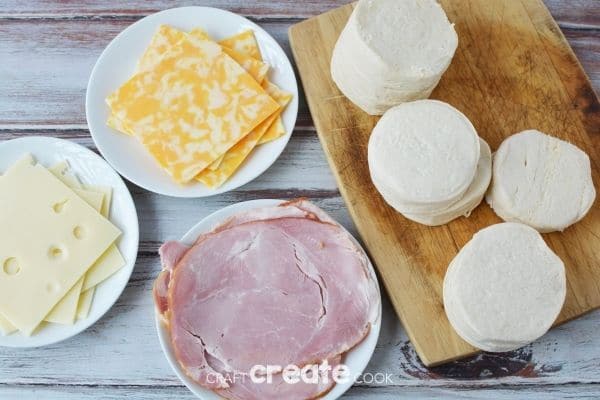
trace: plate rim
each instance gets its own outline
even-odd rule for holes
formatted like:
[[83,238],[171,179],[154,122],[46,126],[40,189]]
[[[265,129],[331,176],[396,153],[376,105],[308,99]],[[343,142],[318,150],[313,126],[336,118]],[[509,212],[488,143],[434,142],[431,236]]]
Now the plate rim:
[[[125,179],[138,186],[153,193],[175,198],[201,198],[214,196],[236,190],[260,177],[264,173],[277,161],[287,146],[296,126],[299,109],[299,90],[298,81],[293,64],[277,40],[268,32],[258,24],[243,16],[230,11],[214,7],[202,6],[182,6],[159,11],[146,16],[131,24],[117,34],[106,46],[98,57],[92,69],[87,83],[85,99],[85,106],[86,122],[92,138],[96,147],[104,159],[110,164],[113,169]],[[161,15],[170,13],[203,12],[223,13],[224,14],[239,19],[256,31],[270,38],[271,43],[282,56],[280,59],[285,63],[284,71],[289,74],[294,87],[284,89],[292,92],[293,96],[292,100],[284,111],[291,111],[291,126],[287,128],[286,136],[276,139],[281,142],[279,148],[273,151],[272,160],[266,163],[263,167],[259,168],[246,179],[231,187],[227,187],[227,181],[221,187],[214,189],[205,188],[207,193],[200,193],[194,192],[194,186],[190,186],[190,190],[185,190],[178,192],[174,192],[160,185],[141,183],[139,179],[131,179],[132,174],[117,167],[106,150],[98,144],[97,135],[103,135],[103,132],[95,132],[94,125],[90,123],[92,96],[95,92],[89,91],[94,84],[101,62],[118,42],[124,40],[127,34],[137,26],[147,23],[149,18],[157,18]],[[238,174],[240,169],[244,168],[243,163],[234,174]],[[257,40],[260,47],[261,42]]]
[[[181,238],[180,242],[191,245],[200,234],[209,232],[217,225],[237,213],[262,207],[279,205],[288,201],[277,199],[256,199],[231,204],[214,211],[204,217],[190,228]],[[191,380],[180,367],[176,359],[172,359],[168,353],[173,351],[163,321],[154,306],[155,327],[162,352],[171,368],[180,381],[198,398],[205,400],[221,399],[216,393],[199,385]],[[362,359],[356,373],[362,374],[372,358],[381,334],[382,320],[382,302],[381,289],[375,269],[367,253],[360,242],[342,225],[336,221],[338,225],[348,233],[358,247],[365,255],[369,263],[369,269],[378,289],[378,313],[375,321],[371,323],[371,329],[366,337],[347,353],[351,353],[363,347],[368,350],[368,357]],[[330,391],[319,397],[324,400],[334,400],[339,398],[354,385],[354,381],[350,380],[346,383],[334,385]],[[335,387],[340,387],[339,392],[334,393]],[[197,393],[200,389],[202,394]]]
[[[114,291],[114,298],[109,301],[107,307],[95,318],[89,316],[82,320],[86,321],[71,331],[55,339],[43,340],[35,344],[27,344],[28,337],[23,336],[23,343],[3,343],[0,337],[0,347],[7,348],[23,349],[30,348],[39,348],[63,342],[72,338],[82,333],[102,319],[114,306],[128,285],[136,265],[139,248],[139,220],[135,203],[131,194],[121,176],[114,170],[110,164],[99,155],[86,147],[70,140],[60,138],[44,136],[25,136],[4,141],[0,141],[0,148],[13,143],[26,143],[30,142],[47,143],[54,145],[59,144],[65,144],[84,152],[89,156],[101,162],[110,172],[116,180],[121,188],[111,188],[115,191],[118,190],[125,196],[125,200],[132,208],[132,213],[127,217],[135,221],[134,227],[128,234],[132,235],[132,239],[133,247],[131,251],[134,257],[129,263],[126,259],[126,264],[119,271],[128,269],[127,275],[127,279],[123,278],[123,284],[119,285]],[[74,327],[77,325],[70,325],[65,328]]]

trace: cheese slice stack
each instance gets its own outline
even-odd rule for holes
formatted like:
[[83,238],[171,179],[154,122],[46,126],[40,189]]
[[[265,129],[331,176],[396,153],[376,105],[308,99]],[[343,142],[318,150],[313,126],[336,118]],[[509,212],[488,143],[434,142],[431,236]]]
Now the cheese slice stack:
[[[199,181],[212,188],[217,188],[229,179],[258,144],[274,140],[286,134],[280,115],[292,97],[268,81],[267,74],[269,66],[263,62],[253,31],[246,31],[216,43],[200,27],[188,33],[163,25],[158,30],[139,62],[136,75],[107,99],[111,112],[107,124],[114,129],[138,137],[164,169],[179,183]],[[157,85],[165,76],[172,85]]]
[[29,154],[7,171],[0,179],[0,190],[8,194],[1,199],[0,221],[7,226],[13,226],[9,238],[0,247],[0,332],[6,335],[18,330],[29,336],[43,321],[64,324],[73,324],[76,319],[85,318],[88,313],[96,286],[124,266],[125,262],[116,245],[120,232],[108,219],[112,194],[110,188],[82,185],[75,176],[67,173],[68,163],[61,163],[48,169],[37,164]]
[[411,220],[431,226],[441,225],[461,216],[469,216],[472,210],[479,205],[483,198],[491,179],[491,151],[486,142],[480,138],[468,118],[448,104],[433,100],[420,100],[395,107],[386,112],[375,127],[369,141],[368,158],[370,173],[374,184],[387,203]]

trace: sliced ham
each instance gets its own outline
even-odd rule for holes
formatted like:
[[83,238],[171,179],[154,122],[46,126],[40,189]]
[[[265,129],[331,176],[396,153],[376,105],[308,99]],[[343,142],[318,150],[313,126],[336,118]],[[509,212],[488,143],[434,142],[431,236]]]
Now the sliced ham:
[[168,289],[171,273],[174,268],[189,249],[190,247],[175,241],[171,241],[162,245],[159,250],[159,254],[161,258],[163,269],[155,281],[153,288],[153,294],[157,309],[165,322],[167,322],[166,315],[168,308],[168,303],[167,299],[168,293]]
[[339,363],[343,354],[358,344],[367,335],[378,310],[378,289],[368,266],[368,260],[349,234],[320,209],[304,200],[236,215],[209,233],[200,236],[190,249],[175,242],[166,243],[161,249],[164,269],[155,284],[154,291],[157,308],[167,322],[175,354],[182,368],[193,380],[229,399],[307,399],[317,397],[331,388],[331,384],[286,384],[279,375],[277,383],[259,385],[247,380],[242,384],[229,377],[247,374],[254,365],[304,366],[328,360],[332,363]]
[[[248,377],[237,377],[236,382],[228,388],[215,391],[220,395],[228,399],[235,400],[251,400],[255,399],[266,400],[298,400],[315,399],[321,397],[331,390],[335,383],[332,378],[331,369],[327,375],[327,380],[320,381],[317,384],[300,382],[293,384],[289,384],[285,382],[281,374],[274,375],[271,383],[255,383]],[[335,367],[341,362],[342,357],[341,355],[327,361],[330,366]],[[235,378],[226,375],[226,379],[230,382]]]

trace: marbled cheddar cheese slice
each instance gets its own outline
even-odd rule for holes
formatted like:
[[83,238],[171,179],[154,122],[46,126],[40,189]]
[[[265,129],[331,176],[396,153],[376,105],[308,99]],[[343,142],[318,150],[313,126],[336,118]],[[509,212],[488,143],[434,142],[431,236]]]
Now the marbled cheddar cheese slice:
[[[243,54],[262,60],[262,58],[258,44],[254,33],[252,30],[248,30],[221,41],[220,40],[219,44],[233,49]],[[261,139],[260,139],[259,144],[266,143],[277,139],[285,135],[286,131],[281,117],[277,117],[273,122]],[[214,169],[215,162],[209,167]],[[263,83],[267,82],[266,78]]]
[[186,33],[178,30],[168,25],[161,25],[157,31],[153,36],[150,43],[142,56],[138,62],[137,68],[137,72],[143,72],[151,70],[163,59],[164,55],[170,51],[173,47],[186,38]]
[[[166,52],[180,41],[185,38],[185,33],[177,30],[167,25],[161,25],[157,31],[153,36],[148,46],[141,57],[138,61],[136,71],[141,72],[150,70],[159,63]],[[113,113],[108,116],[107,125],[111,128],[123,133],[134,136],[134,132],[128,124]],[[109,97],[106,102],[110,108]]]
[[285,127],[281,117],[276,119],[263,136],[259,142],[259,144],[262,144],[273,141],[285,135],[286,133]]
[[[222,44],[224,42],[230,42],[237,43],[238,41],[234,35],[233,37],[225,39],[224,41],[219,42],[224,52],[230,56],[233,59],[252,76],[253,76],[258,83],[262,83],[266,77],[269,70],[269,65],[265,63],[261,60],[253,57],[249,54],[243,53]],[[208,40],[213,40],[202,28],[194,28],[189,34],[196,37]]]
[[203,183],[210,188],[217,188],[227,181],[235,172],[259,142],[276,120],[280,119],[280,115],[283,109],[289,102],[292,96],[288,93],[280,90],[276,85],[266,82],[262,84],[268,94],[278,102],[281,108],[270,117],[264,121],[250,133],[223,155],[222,160],[218,168],[212,169],[208,168],[204,170],[198,175],[197,180]]
[[[160,62],[166,51],[182,39],[184,32],[179,31],[167,25],[162,25],[155,34],[147,48],[138,63],[137,71],[141,71],[148,70]],[[269,65],[261,61],[231,49],[223,47],[223,51],[226,53],[242,66],[257,82],[261,83],[264,81],[269,70]],[[114,114],[110,114],[107,121],[108,126],[118,131],[129,135],[133,135],[133,131],[122,121],[117,118]],[[191,35],[200,39],[212,40],[204,30],[197,28],[188,33]]]
[[208,187],[214,189],[219,187],[226,182],[228,178],[232,176],[238,168],[258,143],[263,134],[267,131],[269,127],[279,115],[279,112],[268,118],[264,121],[242,140],[235,145],[223,155],[222,163],[214,170],[207,168],[198,175],[196,179],[204,184]]
[[163,27],[177,42],[164,53],[159,63],[135,75],[107,99],[114,115],[131,128],[161,166],[179,183],[187,183],[216,159],[249,133],[258,125],[280,108],[279,106],[253,78],[215,43],[189,36],[172,28]]
[[[288,105],[292,98],[291,94],[282,90],[278,87],[267,80],[265,80],[262,85],[269,95],[277,101],[282,106],[282,111]],[[259,139],[259,145],[279,138],[285,135],[286,133],[281,117],[277,117],[269,127],[266,133]]]
[[[107,126],[120,132],[131,136],[134,136],[134,132],[121,120],[114,114],[111,112],[106,122]],[[110,105],[107,100],[107,104],[108,104],[110,108]]]
[[262,60],[260,49],[253,30],[246,30],[229,38],[219,41],[220,45],[234,50],[239,53],[246,55],[258,60]]

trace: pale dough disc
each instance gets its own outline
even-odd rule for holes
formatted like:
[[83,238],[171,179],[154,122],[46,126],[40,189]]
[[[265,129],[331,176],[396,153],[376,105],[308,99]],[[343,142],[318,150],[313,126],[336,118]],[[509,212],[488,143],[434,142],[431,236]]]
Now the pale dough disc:
[[453,284],[454,277],[456,268],[453,268],[451,263],[448,269],[445,277],[444,286],[443,297],[446,314],[452,326],[458,335],[471,345],[479,349],[490,352],[505,352],[514,350],[528,344],[528,342],[509,342],[505,341],[501,342],[487,341],[479,336],[465,321],[460,312],[457,312],[458,307],[455,303],[455,299],[459,296],[453,293],[449,293],[458,285]]
[[592,179],[590,161],[588,155],[577,147],[569,143],[535,130],[529,130],[510,136],[501,144],[493,159],[493,179],[486,200],[498,215],[506,221],[522,222],[542,232],[561,231],[583,218],[591,207],[595,199],[596,193]]
[[461,250],[449,266],[444,282],[444,305],[451,324],[463,339],[477,347],[492,351],[505,351],[522,346],[535,340],[547,332],[556,319],[562,307],[566,294],[566,280],[563,262],[546,244],[539,233],[526,225],[515,223],[501,223],[486,228],[478,232]]
[[400,212],[420,212],[431,209],[443,209],[457,201],[463,196],[473,181],[480,156],[480,145],[477,133],[468,118],[448,104],[434,100],[421,100],[396,106],[385,113],[374,129],[370,138],[368,148],[368,161],[372,181],[388,203]]
[[390,108],[400,103],[427,98],[435,87],[450,64],[458,44],[458,38],[453,25],[449,21],[442,7],[434,0],[360,0],[336,43],[331,60],[331,74],[339,89],[354,103],[366,112],[373,115],[381,115]]
[[462,198],[445,209],[438,211],[434,211],[427,213],[420,213],[414,214],[406,213],[402,214],[409,219],[419,223],[431,226],[435,226],[442,225],[462,216],[468,217],[471,213],[482,201],[491,180],[492,168],[491,151],[489,146],[484,140],[480,138],[480,159],[477,167],[477,171],[473,181]]

